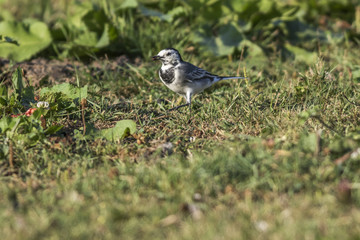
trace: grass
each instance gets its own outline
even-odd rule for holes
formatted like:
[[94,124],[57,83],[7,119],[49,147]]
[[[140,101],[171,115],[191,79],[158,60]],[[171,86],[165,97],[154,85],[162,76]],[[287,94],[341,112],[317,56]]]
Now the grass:
[[[252,239],[359,239],[360,231],[360,176],[360,113],[359,109],[360,65],[358,45],[345,39],[345,44],[319,44],[317,51],[321,57],[312,64],[306,64],[276,51],[276,41],[271,41],[274,50],[263,58],[247,53],[226,58],[215,57],[201,51],[191,43],[191,19],[184,18],[170,24],[158,20],[138,19],[130,9],[119,18],[114,11],[106,12],[108,20],[114,22],[120,37],[112,47],[116,49],[112,54],[123,50],[129,54],[124,60],[114,61],[111,56],[98,59],[94,52],[90,55],[95,64],[81,63],[74,64],[76,79],[75,85],[88,87],[84,116],[88,134],[93,128],[102,129],[113,127],[119,120],[130,119],[136,122],[137,131],[116,142],[95,138],[92,134],[83,135],[83,121],[79,103],[71,111],[51,114],[46,120],[47,127],[55,124],[64,126],[62,130],[50,136],[43,134],[37,144],[27,144],[34,136],[30,134],[24,136],[25,140],[13,141],[4,134],[0,135],[0,189],[0,235],[5,239]],[[245,75],[249,77],[247,81],[231,80],[221,82],[193,98],[191,119],[187,107],[169,113],[165,111],[182,103],[183,99],[166,88],[158,78],[159,64],[148,59],[162,47],[178,47],[185,60],[219,75]],[[15,6],[7,9],[17,19],[32,17],[44,19],[47,23],[56,22],[57,17],[66,19],[71,13],[70,1],[62,1],[59,6],[42,1],[39,6],[20,0],[16,6],[5,0],[3,6]],[[1,118],[8,115],[11,107],[21,108],[21,103],[6,106]],[[39,126],[29,120],[29,125],[38,130]],[[44,86],[40,85],[35,90],[36,96]],[[0,73],[1,80],[8,73]],[[74,46],[74,52],[83,50]],[[31,83],[40,79],[27,79]],[[25,8],[18,8],[22,2]],[[135,59],[127,57],[143,56]]]
[[[138,125],[138,132],[117,143],[77,136],[72,133],[81,127],[81,113],[76,113],[70,118],[58,118],[66,126],[61,133],[48,138],[32,147],[24,147],[14,142],[14,170],[9,169],[7,158],[1,161],[0,211],[1,235],[6,239],[112,239],[116,238],[221,239],[357,239],[360,232],[360,195],[357,186],[359,182],[359,154],[345,155],[359,149],[359,127],[359,80],[351,77],[351,71],[360,65],[356,52],[340,49],[324,49],[324,56],[311,66],[295,62],[266,62],[261,66],[246,59],[240,62],[240,69],[245,66],[249,82],[232,80],[218,84],[194,99],[193,118],[189,119],[187,108],[169,113],[164,112],[178,103],[179,97],[163,86],[157,78],[158,64],[144,60],[140,65],[120,66],[113,71],[106,69],[106,61],[96,77],[83,70],[78,71],[80,85],[88,84],[90,94],[85,116],[86,122],[94,124],[96,128],[108,128],[121,119],[133,119]],[[216,58],[202,59],[191,54],[185,54],[185,58],[213,72],[232,75],[238,67],[239,63]],[[351,183],[350,187],[341,188],[343,179]],[[345,156],[343,164],[335,164],[335,160]],[[349,52],[343,56],[340,51]]]

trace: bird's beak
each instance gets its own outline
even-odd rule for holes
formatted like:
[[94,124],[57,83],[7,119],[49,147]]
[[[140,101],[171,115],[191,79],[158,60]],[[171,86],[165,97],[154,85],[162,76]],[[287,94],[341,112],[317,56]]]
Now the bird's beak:
[[155,61],[156,60],[160,60],[161,57],[157,55],[155,56],[154,56],[151,58]]

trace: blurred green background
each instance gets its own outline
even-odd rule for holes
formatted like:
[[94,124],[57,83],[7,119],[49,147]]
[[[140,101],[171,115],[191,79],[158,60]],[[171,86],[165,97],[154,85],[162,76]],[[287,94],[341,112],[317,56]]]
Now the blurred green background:
[[[324,0],[320,1],[310,0],[283,0],[279,1],[265,0],[177,0],[173,1],[143,0],[105,0],[83,1],[64,0],[56,1],[38,0],[34,1],[18,0],[0,0],[0,33],[4,44],[0,44],[0,57],[20,61],[26,60],[36,55],[50,56],[58,58],[79,57],[95,54],[139,56],[148,57],[166,47],[171,47],[220,56],[241,55],[251,58],[264,58],[273,52],[279,52],[283,58],[297,58],[308,63],[316,59],[320,46],[331,44],[339,45],[348,44],[359,45],[360,27],[360,5],[358,0]],[[11,44],[16,42],[20,45]]]

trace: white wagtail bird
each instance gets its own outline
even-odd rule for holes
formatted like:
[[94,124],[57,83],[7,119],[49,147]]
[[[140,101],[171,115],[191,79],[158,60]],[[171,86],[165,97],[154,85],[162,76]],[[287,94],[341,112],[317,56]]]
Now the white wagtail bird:
[[157,55],[152,57],[154,61],[155,60],[159,60],[163,63],[159,71],[159,76],[162,82],[170,89],[185,98],[186,104],[181,105],[169,110],[175,110],[185,106],[189,106],[190,112],[191,115],[191,100],[192,96],[200,92],[209,87],[215,83],[222,80],[231,79],[245,79],[245,77],[225,76],[220,76],[212,74],[188,62],[182,60],[180,53],[176,49],[172,48],[167,48],[160,51]]

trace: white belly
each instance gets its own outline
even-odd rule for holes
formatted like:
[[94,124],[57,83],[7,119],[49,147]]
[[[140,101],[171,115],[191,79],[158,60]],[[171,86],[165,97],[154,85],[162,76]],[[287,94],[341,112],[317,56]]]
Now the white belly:
[[[171,83],[169,84],[163,81],[161,78],[160,73],[159,76],[160,78],[165,85],[170,89],[180,95],[185,97],[190,95],[190,96],[198,93],[201,92],[206,88],[211,86],[212,82],[208,79],[204,79],[201,81],[189,81],[183,78],[185,77],[180,75],[179,76],[180,72],[175,70],[175,77],[174,75],[175,80]],[[165,70],[169,67],[166,66],[162,66],[163,70]]]

